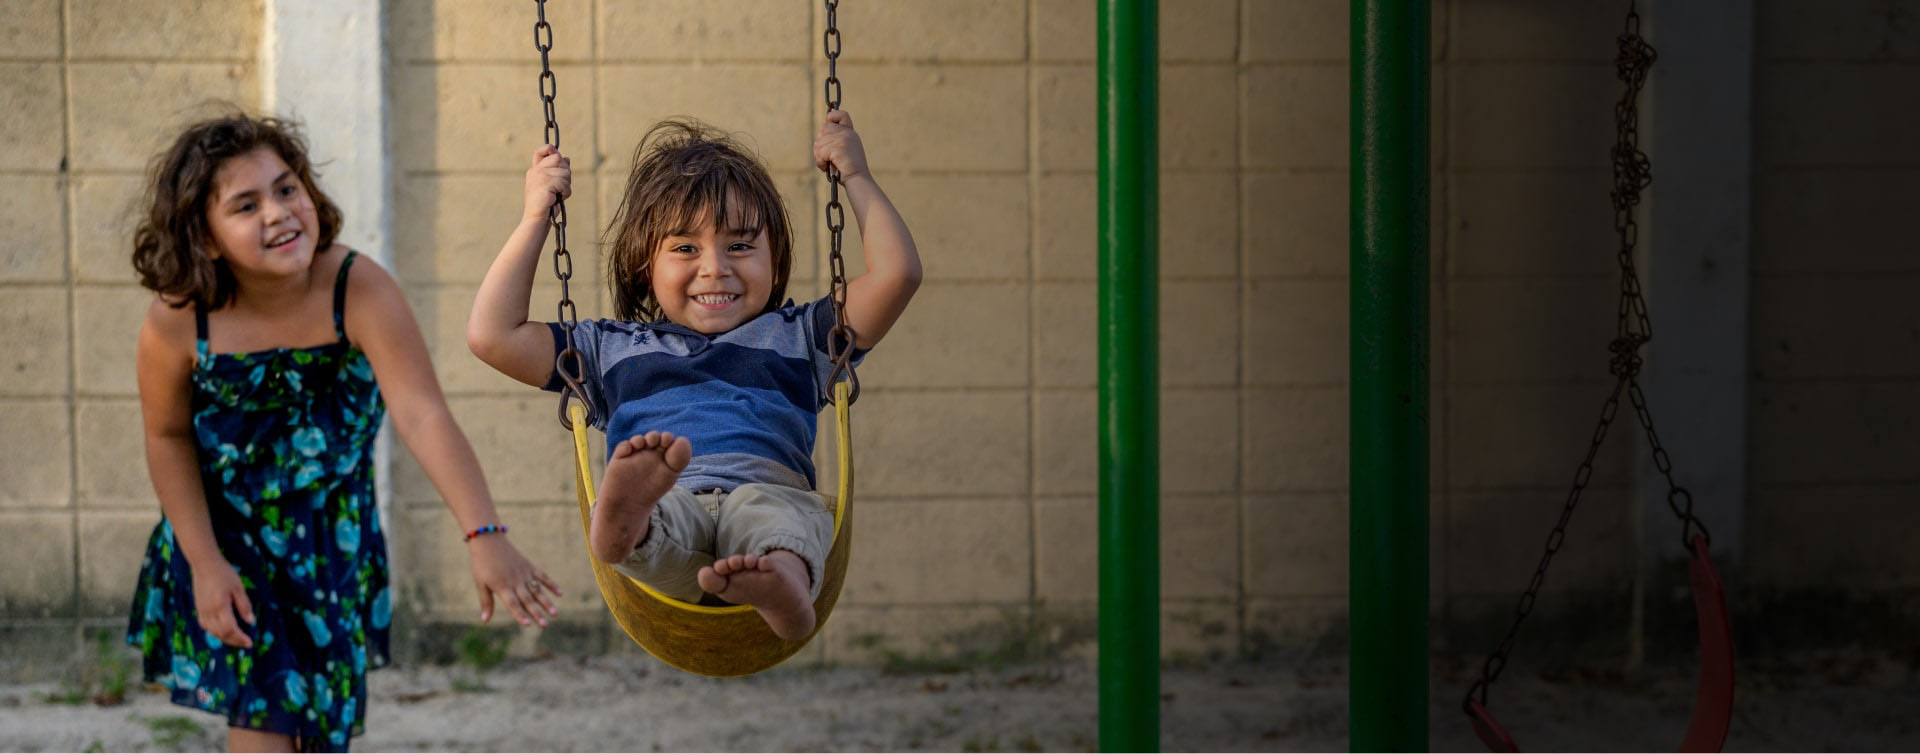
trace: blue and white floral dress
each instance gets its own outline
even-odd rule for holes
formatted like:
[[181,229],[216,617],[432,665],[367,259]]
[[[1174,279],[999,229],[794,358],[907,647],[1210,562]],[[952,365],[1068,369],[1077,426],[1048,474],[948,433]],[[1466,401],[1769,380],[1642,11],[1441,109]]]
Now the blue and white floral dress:
[[143,651],[145,679],[169,686],[175,703],[226,716],[229,726],[292,735],[304,751],[345,751],[350,736],[364,732],[367,669],[387,665],[391,609],[386,548],[376,509],[370,456],[385,409],[367,357],[344,336],[346,276],[355,254],[349,251],[334,282],[333,319],[338,340],[327,345],[229,354],[208,352],[206,311],[197,308],[196,362],[192,372],[192,410],[202,482],[217,544],[244,583],[257,623],[241,625],[254,642],[251,649],[228,647],[198,624],[189,565],[164,517],[152,533],[134,594],[127,641]]

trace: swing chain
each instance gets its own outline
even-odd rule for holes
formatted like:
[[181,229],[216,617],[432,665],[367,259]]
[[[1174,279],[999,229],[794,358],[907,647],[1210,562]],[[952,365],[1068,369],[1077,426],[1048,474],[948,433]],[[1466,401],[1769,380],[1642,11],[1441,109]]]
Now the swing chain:
[[[847,285],[842,251],[845,212],[840,200],[841,173],[836,166],[830,164],[827,169],[830,194],[825,210],[825,217],[830,235],[830,294],[836,322],[828,336],[828,352],[833,365],[826,384],[831,385],[845,378],[851,385],[848,398],[850,406],[860,395],[860,383],[852,363],[857,336],[846,315]],[[837,62],[841,53],[841,35],[837,26],[837,10],[840,0],[824,0],[826,27],[823,33],[823,50],[829,66],[824,88],[825,104],[829,111],[839,109],[841,102],[841,83],[837,73]]]
[[1592,477],[1594,462],[1618,411],[1622,392],[1626,393],[1645,434],[1656,469],[1663,475],[1669,488],[1667,504],[1682,524],[1682,544],[1692,552],[1695,528],[1704,548],[1712,541],[1704,523],[1694,515],[1692,495],[1674,481],[1669,455],[1659,440],[1649,407],[1637,377],[1644,361],[1639,349],[1652,339],[1652,327],[1634,260],[1639,231],[1634,215],[1644,189],[1652,182],[1650,158],[1639,146],[1637,102],[1657,53],[1639,33],[1641,20],[1634,2],[1630,0],[1624,31],[1619,35],[1615,70],[1626,89],[1614,108],[1617,138],[1611,152],[1614,187],[1611,193],[1615,230],[1619,238],[1620,296],[1609,370],[1617,379],[1602,408],[1586,453],[1576,471],[1570,491],[1529,584],[1519,600],[1510,629],[1483,666],[1480,678],[1469,688],[1462,705],[1472,715],[1471,702],[1487,703],[1488,689],[1505,668],[1521,627],[1534,607],[1553,558],[1565,542],[1567,526]]
[[[561,295],[556,313],[563,330],[564,346],[555,359],[555,369],[563,383],[559,405],[559,420],[564,429],[573,430],[573,424],[568,409],[570,401],[578,400],[585,410],[588,423],[592,424],[593,408],[584,386],[584,354],[576,347],[574,336],[578,321],[577,308],[570,296],[569,283],[573,273],[573,264],[566,240],[567,214],[564,199],[556,197],[555,204],[549,209],[548,218],[552,228],[554,241],[554,269],[561,286]],[[540,55],[542,69],[538,79],[545,120],[544,141],[558,151],[560,144],[560,134],[556,111],[557,79],[552,69],[549,55],[553,45],[552,27],[546,19],[546,0],[536,0],[538,18],[534,31],[535,46]]]

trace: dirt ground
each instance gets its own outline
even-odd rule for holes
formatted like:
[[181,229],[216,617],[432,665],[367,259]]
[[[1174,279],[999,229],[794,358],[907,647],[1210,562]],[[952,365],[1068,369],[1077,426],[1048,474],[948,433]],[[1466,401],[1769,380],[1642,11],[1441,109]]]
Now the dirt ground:
[[[1092,751],[1097,729],[1096,670],[1083,660],[959,672],[899,671],[871,668],[781,668],[749,679],[713,680],[684,674],[642,657],[559,658],[507,662],[484,672],[469,666],[408,666],[374,672],[367,734],[353,743],[361,751],[764,751],[785,750]],[[1900,751],[1920,749],[1920,673],[1906,661],[1842,652],[1740,667],[1740,688],[1727,751]],[[1172,665],[1162,673],[1162,746],[1173,751],[1346,750],[1347,723],[1345,674],[1341,664],[1316,660]],[[1526,750],[1673,750],[1686,723],[1694,683],[1688,671],[1634,675],[1592,668],[1545,674],[1512,672],[1495,687],[1494,706]],[[151,751],[224,749],[224,731],[216,717],[170,705],[163,693],[135,686],[122,704],[108,706],[72,699],[73,684],[0,685],[0,751]],[[1481,750],[1458,708],[1470,664],[1441,659],[1434,670],[1429,745],[1436,751]]]

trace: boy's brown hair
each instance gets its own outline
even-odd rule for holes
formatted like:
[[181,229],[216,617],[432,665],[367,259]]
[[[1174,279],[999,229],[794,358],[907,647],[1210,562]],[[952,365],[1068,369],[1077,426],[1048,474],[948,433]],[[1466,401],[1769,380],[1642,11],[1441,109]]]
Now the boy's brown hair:
[[236,111],[188,126],[150,165],[142,215],[135,231],[132,262],[143,286],[154,291],[172,306],[181,307],[191,303],[213,310],[225,305],[235,293],[235,279],[225,261],[212,258],[209,248],[215,243],[206,217],[217,171],[225,161],[262,147],[271,148],[298,178],[314,204],[319,225],[316,250],[330,249],[344,220],[341,212],[314,180],[307,147],[296,124],[282,119],[252,116]]
[[773,286],[763,313],[775,310],[785,302],[792,261],[792,231],[785,207],[768,172],[751,151],[715,128],[691,119],[672,119],[657,124],[641,139],[619,208],[606,233],[611,242],[605,269],[618,319],[650,321],[663,316],[651,285],[651,258],[666,238],[696,230],[699,224],[709,222],[722,229],[751,232],[765,229],[772,256]]

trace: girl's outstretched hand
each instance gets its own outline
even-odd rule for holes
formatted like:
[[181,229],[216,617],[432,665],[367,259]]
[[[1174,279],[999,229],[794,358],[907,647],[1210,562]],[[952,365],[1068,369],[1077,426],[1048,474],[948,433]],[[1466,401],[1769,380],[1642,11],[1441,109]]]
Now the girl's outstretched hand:
[[843,110],[833,110],[828,113],[818,132],[813,147],[816,168],[826,171],[830,164],[839,169],[842,182],[867,173],[867,160],[861,140],[854,128],[849,114]]
[[251,639],[241,626],[241,621],[252,625],[255,621],[251,604],[239,575],[230,563],[223,560],[217,564],[191,568],[197,617],[202,629],[212,634],[231,647],[252,648]]
[[524,626],[537,622],[542,627],[547,626],[546,616],[559,614],[550,596],[561,596],[563,592],[556,582],[529,561],[501,533],[477,537],[468,542],[472,575],[479,594],[482,622],[490,621],[497,600],[504,605],[517,622]]
[[558,200],[570,197],[571,193],[570,159],[564,156],[552,146],[543,144],[534,151],[532,158],[532,164],[526,174],[523,213],[526,219],[545,219],[549,210]]

